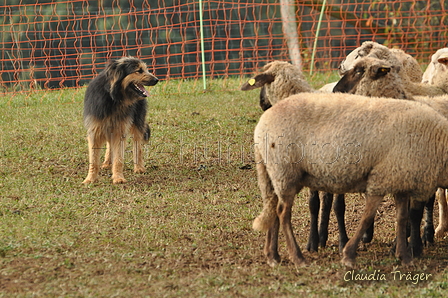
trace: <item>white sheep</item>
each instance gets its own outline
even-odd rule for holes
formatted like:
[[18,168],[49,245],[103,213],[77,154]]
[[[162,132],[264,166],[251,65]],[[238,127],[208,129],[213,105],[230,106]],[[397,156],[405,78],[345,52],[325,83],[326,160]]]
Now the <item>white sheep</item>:
[[366,193],[366,207],[358,229],[343,250],[342,264],[351,267],[355,264],[356,249],[363,234],[373,221],[376,210],[386,194],[394,194],[397,211],[397,243],[396,256],[402,259],[403,264],[409,264],[412,258],[406,247],[406,222],[408,218],[408,203],[423,204],[440,187],[448,187],[448,120],[425,104],[406,100],[382,99],[346,94],[301,93],[280,101],[262,115],[254,133],[254,146],[259,186],[264,202],[263,212],[254,220],[253,229],[267,232],[264,251],[270,265],[278,264],[280,259],[277,249],[279,227],[281,226],[285,235],[290,258],[295,265],[303,265],[305,261],[296,242],[291,225],[291,209],[296,194],[304,187],[335,193]]
[[[441,49],[432,56],[432,62],[428,67],[429,71],[425,73],[426,83],[413,83],[403,84],[399,77],[395,76],[381,77],[376,73],[379,65],[386,61],[377,60],[373,58],[360,58],[353,68],[345,74],[334,88],[334,92],[347,92],[360,95],[412,99],[427,104],[448,119],[448,95],[433,96],[439,94],[447,94],[440,87],[444,85],[448,86],[448,51]],[[444,190],[440,190],[436,193],[439,204],[439,224],[435,231],[435,237],[441,237],[448,229],[448,206],[446,200],[446,196]],[[425,241],[433,242],[434,233],[433,220],[433,207],[432,198],[427,205],[426,222],[424,230],[424,235]],[[429,96],[411,96],[410,93],[416,93],[414,89],[418,89],[420,94],[425,94]],[[407,94],[405,97],[398,96],[403,92]]]
[[303,92],[313,92],[314,90],[308,83],[303,75],[302,71],[296,66],[284,61],[280,61],[276,60],[266,64],[259,73],[242,85],[241,90],[244,91],[252,90],[258,88],[262,88],[260,94],[260,105],[263,111],[266,110],[279,101],[289,96]]
[[338,81],[333,90],[335,92],[349,93],[367,96],[382,97],[401,99],[412,99],[412,95],[407,91],[405,83],[400,75],[401,68],[400,63],[393,64],[392,62],[372,57],[365,57],[363,58],[356,59],[356,62],[350,70],[346,71],[343,77]]
[[[431,56],[431,60],[423,75],[422,82],[427,84],[434,85],[440,84],[439,81],[442,80],[447,80],[448,66],[448,48],[443,48],[438,50]],[[448,230],[448,206],[447,201],[446,190],[442,189],[438,189],[436,196],[439,204],[439,222],[438,226],[435,230],[435,237],[442,237]]]
[[[381,80],[379,83],[369,77],[369,74],[360,73],[360,70],[371,68],[377,66],[370,66],[371,63],[380,64],[384,63],[385,66],[400,69],[401,63],[392,64],[389,60],[375,59],[377,58],[366,57],[357,60],[352,69],[348,70],[337,84],[334,89],[335,92],[349,92],[354,94],[369,95],[371,94],[382,97],[385,95],[377,95],[379,91],[384,94],[390,93],[392,94],[385,97],[401,98],[406,99],[406,97],[394,95],[388,90],[384,90],[383,83],[393,87],[394,85],[399,86],[401,90],[406,90],[408,96],[436,96],[448,94],[448,72],[446,66],[439,62],[432,72],[431,83],[411,82],[401,75],[391,78],[394,81],[386,80]],[[440,59],[448,64],[448,60]],[[365,61],[368,58],[372,61]],[[402,72],[398,71],[398,75]],[[362,87],[357,85],[357,84],[362,85]],[[429,79],[429,74],[427,76]]]
[[393,65],[399,65],[401,69],[400,75],[402,76],[405,81],[408,79],[413,82],[420,82],[422,79],[423,72],[417,60],[400,49],[390,49],[387,47],[376,42],[370,41],[362,42],[362,45],[349,53],[339,67],[339,74],[342,76],[353,67],[359,58],[368,57],[377,58],[381,60],[385,60],[389,62]]
[[[264,66],[261,71],[242,85],[241,90],[245,91],[257,88],[261,88],[260,95],[260,106],[264,111],[281,100],[295,94],[306,92],[317,92],[308,83],[305,79],[300,69],[296,66],[284,61],[273,61]],[[310,220],[310,232],[307,247],[308,251],[318,251],[318,246],[325,247],[328,237],[328,229],[330,213],[333,200],[333,194],[327,193],[322,193],[322,206],[318,191],[310,190],[309,198]],[[345,203],[343,194],[335,195],[334,206],[335,214],[337,219],[339,232],[339,247],[341,251],[348,240],[344,221],[345,213]],[[319,221],[319,211],[322,208],[321,216]]]
[[448,72],[448,48],[442,48],[437,51],[431,56],[431,60],[428,66],[423,74],[422,81],[420,82],[428,84],[434,85],[440,77],[446,77],[445,73]]

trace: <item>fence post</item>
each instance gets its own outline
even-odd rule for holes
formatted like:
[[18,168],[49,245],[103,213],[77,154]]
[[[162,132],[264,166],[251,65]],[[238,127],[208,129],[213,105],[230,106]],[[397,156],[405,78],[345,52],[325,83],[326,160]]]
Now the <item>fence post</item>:
[[310,75],[312,75],[314,66],[314,62],[315,54],[317,46],[317,43],[319,35],[321,25],[324,12],[326,5],[326,0],[324,0],[322,4],[322,6],[320,14],[316,32],[313,49],[311,58]]
[[282,26],[285,37],[286,38],[290,57],[292,64],[297,65],[302,70],[302,61],[300,52],[299,37],[297,31],[297,23],[295,13],[295,0],[280,0],[280,5],[282,21]]
[[199,15],[200,23],[200,34],[201,54],[202,72],[203,82],[203,86],[204,92],[206,89],[206,76],[205,59],[205,55],[204,50],[205,52],[204,46],[203,17],[203,5],[202,0],[199,0],[199,11],[200,17]]

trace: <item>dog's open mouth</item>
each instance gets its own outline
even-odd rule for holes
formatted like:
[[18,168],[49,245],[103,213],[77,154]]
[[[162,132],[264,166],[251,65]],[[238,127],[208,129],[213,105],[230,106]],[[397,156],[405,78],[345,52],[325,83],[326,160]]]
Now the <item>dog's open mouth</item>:
[[133,83],[132,85],[134,90],[140,95],[140,96],[145,97],[149,96],[149,94],[148,92],[142,84],[137,83]]

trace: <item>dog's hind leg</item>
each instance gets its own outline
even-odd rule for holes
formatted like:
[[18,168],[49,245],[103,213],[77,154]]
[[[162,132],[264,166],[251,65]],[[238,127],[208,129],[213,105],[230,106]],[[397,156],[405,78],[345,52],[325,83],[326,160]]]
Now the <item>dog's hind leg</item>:
[[89,167],[88,174],[86,178],[83,182],[85,184],[93,183],[97,180],[100,167],[99,165],[100,161],[100,151],[102,146],[104,142],[104,140],[92,133],[89,133],[87,139],[88,137],[89,157]]
[[133,126],[131,129],[131,131],[133,138],[133,150],[134,172],[137,173],[143,173],[146,171],[143,158],[143,153],[142,146],[145,141],[145,137],[144,135],[137,127]]
[[110,144],[108,141],[106,144],[106,148],[105,157],[104,161],[101,167],[103,169],[109,169],[111,166],[111,159],[110,148]]
[[112,162],[112,179],[114,184],[118,184],[127,182],[123,174],[124,158],[126,135],[122,133],[115,133],[111,135],[110,146],[110,151]]

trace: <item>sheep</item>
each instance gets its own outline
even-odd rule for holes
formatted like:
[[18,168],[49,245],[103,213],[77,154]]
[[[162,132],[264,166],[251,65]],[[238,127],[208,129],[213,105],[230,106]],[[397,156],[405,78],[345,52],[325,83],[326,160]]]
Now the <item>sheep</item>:
[[[423,80],[428,83],[416,82],[412,82],[401,76],[401,81],[399,82],[409,95],[422,96],[436,96],[443,95],[448,93],[448,73],[447,69],[448,61],[448,55],[444,56],[440,56],[440,62],[432,62],[428,68],[430,69]],[[367,76],[361,75],[360,76],[359,69],[355,70],[353,67],[351,70],[347,70],[344,75],[335,87],[334,91],[340,92],[344,89],[350,91],[351,93],[358,94],[370,93],[375,94],[379,91],[384,88],[380,84],[372,85],[373,82]],[[400,63],[392,64],[390,61],[381,59],[383,62],[398,68],[400,67]],[[368,84],[363,84],[364,90],[357,90],[362,87],[357,87],[356,84],[361,84],[362,80],[367,80]],[[355,66],[367,68],[367,62],[362,65],[355,62]],[[396,78],[393,82],[389,82],[390,85],[399,84]],[[339,85],[344,85],[343,89],[338,89]]]
[[[448,71],[448,48],[443,48],[438,50],[431,56],[431,60],[423,75],[422,83],[433,85],[437,85],[439,80],[446,80],[446,74]],[[445,232],[448,231],[448,207],[446,197],[446,190],[438,189],[436,195],[439,205],[439,222],[438,226],[435,230],[435,237],[442,237]]]
[[394,65],[399,65],[402,70],[400,74],[405,81],[409,80],[412,82],[420,82],[422,79],[423,72],[416,59],[411,56],[400,49],[390,49],[387,47],[376,42],[370,41],[364,41],[361,46],[350,52],[340,65],[338,70],[340,75],[342,76],[353,67],[357,60],[357,59],[365,57],[372,57],[387,61]]
[[407,99],[411,100],[413,97],[406,89],[402,78],[399,74],[401,68],[398,63],[394,64],[389,61],[379,59],[372,57],[367,57],[363,58],[357,59],[352,69],[348,70],[335,86],[332,92],[348,92],[354,94],[362,95],[366,96],[385,97],[400,99]]
[[[308,84],[299,68],[287,62],[281,61],[274,61],[267,64],[262,68],[261,73],[257,74],[242,85],[241,90],[245,91],[257,88],[261,88],[260,97],[260,105],[263,112],[279,101],[292,95],[304,92],[317,92]],[[318,246],[325,247],[328,237],[328,229],[330,212],[333,201],[333,194],[327,193],[322,193],[322,207],[321,204],[318,191],[310,190],[309,199],[309,205],[311,217],[309,240],[307,246],[307,251],[318,251]],[[343,193],[335,196],[334,204],[334,208],[337,220],[339,233],[339,249],[342,250],[348,239],[344,221],[345,213],[345,202]],[[319,209],[322,208],[321,216],[319,226]]]
[[305,79],[300,69],[296,66],[284,61],[273,61],[263,66],[262,71],[242,85],[241,90],[244,91],[252,90],[258,88],[262,88],[260,94],[260,106],[264,112],[265,111],[277,102],[291,95],[303,92],[313,92],[314,90]]
[[436,229],[435,230],[435,236],[438,237],[442,237],[448,230],[448,210],[447,199],[446,190],[444,189],[439,188],[437,191],[436,195],[439,205],[439,223]]
[[427,68],[423,74],[422,81],[420,82],[428,84],[434,85],[436,80],[441,76],[444,77],[444,73],[448,71],[448,48],[442,48],[437,51],[432,55],[431,60]]
[[262,212],[253,222],[253,229],[267,232],[264,250],[269,265],[276,266],[281,260],[277,250],[279,226],[283,229],[291,261],[297,266],[307,264],[294,237],[291,222],[291,209],[296,194],[304,187],[332,193],[366,193],[366,205],[362,219],[354,235],[343,248],[342,264],[352,268],[355,264],[356,249],[364,232],[372,222],[377,209],[386,194],[393,194],[397,210],[397,243],[396,256],[402,260],[402,264],[409,265],[413,259],[406,247],[406,222],[408,218],[408,202],[415,206],[425,203],[438,187],[448,187],[448,120],[425,104],[406,100],[372,98],[363,96],[337,93],[333,94],[301,93],[280,101],[261,116],[254,133],[254,147],[258,181],[264,204]]
[[[401,98],[393,95],[393,92],[387,93],[383,87],[387,84],[392,85],[396,85],[396,93],[407,92],[403,90],[409,85],[402,85],[398,77],[391,77],[379,78],[375,71],[383,62],[372,58],[361,58],[357,63],[354,68],[346,73],[344,77],[340,80],[334,89],[335,92],[347,92],[360,95],[371,96],[379,96],[383,97],[387,96],[395,98]],[[434,242],[434,235],[439,238],[448,227],[448,222],[446,217],[447,209],[446,201],[443,190],[439,190],[437,193],[439,204],[440,216],[439,225],[435,231],[433,223],[433,211],[435,196],[432,196],[425,207],[426,209],[426,217],[423,238],[424,242]],[[443,116],[448,119],[448,97],[444,96],[433,97],[419,96],[408,96],[403,99],[415,100],[428,105]],[[415,255],[421,254],[423,247],[420,238],[415,239],[411,239],[411,245]],[[373,227],[369,230],[370,234],[365,236],[365,241],[371,240],[373,235]],[[438,72],[439,77],[447,76],[444,71]],[[438,66],[433,69],[441,69]],[[433,82],[438,80],[436,78]],[[432,87],[427,84],[426,86]]]

